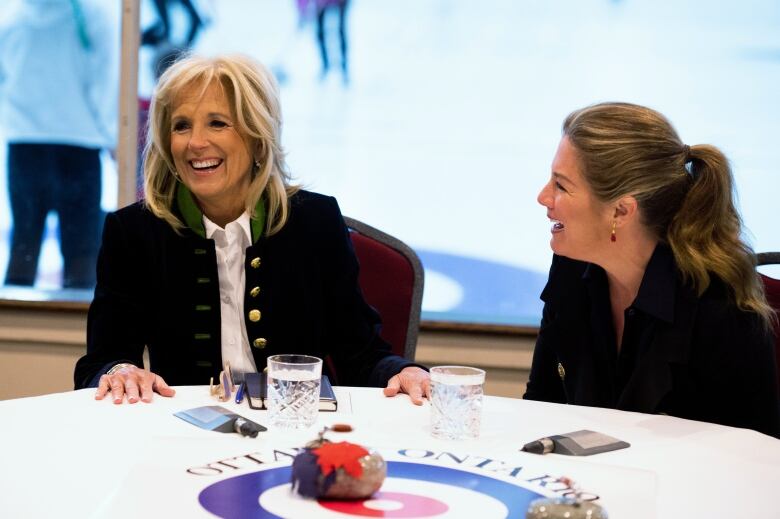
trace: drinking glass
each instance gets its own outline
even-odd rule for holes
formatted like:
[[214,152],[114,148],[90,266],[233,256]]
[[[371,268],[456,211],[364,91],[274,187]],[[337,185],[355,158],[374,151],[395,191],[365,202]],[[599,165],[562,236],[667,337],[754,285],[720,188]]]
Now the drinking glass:
[[431,432],[434,437],[444,439],[475,439],[479,437],[483,396],[483,388],[485,377],[485,371],[477,368],[462,366],[438,366],[430,368],[431,388]]
[[267,361],[267,398],[266,402],[269,422],[272,426],[287,429],[304,429],[313,425],[317,418],[319,403],[321,374],[322,370],[322,359],[313,356],[292,354],[270,356]]

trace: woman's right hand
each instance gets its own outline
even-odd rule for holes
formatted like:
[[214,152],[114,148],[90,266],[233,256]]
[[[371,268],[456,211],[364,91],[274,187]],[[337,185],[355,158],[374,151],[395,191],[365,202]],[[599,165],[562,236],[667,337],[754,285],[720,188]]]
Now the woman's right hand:
[[130,404],[136,403],[139,399],[144,402],[151,402],[154,391],[165,397],[173,397],[175,392],[161,377],[147,370],[141,369],[133,365],[127,364],[110,374],[105,374],[101,376],[95,398],[97,400],[101,400],[110,393],[114,403],[122,404],[125,396]]

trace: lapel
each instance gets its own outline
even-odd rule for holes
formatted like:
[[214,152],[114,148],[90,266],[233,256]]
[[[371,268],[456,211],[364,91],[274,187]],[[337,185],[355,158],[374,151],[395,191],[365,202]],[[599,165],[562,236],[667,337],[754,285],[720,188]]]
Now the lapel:
[[547,303],[551,319],[544,332],[546,341],[554,348],[556,359],[565,373],[564,388],[567,402],[573,404],[613,407],[611,368],[606,350],[594,337],[594,314],[596,310],[593,305],[594,287],[588,282],[592,276],[603,272],[599,267],[595,267],[595,271],[589,271],[589,264],[556,255],[553,259],[549,280],[540,298]]
[[658,407],[663,398],[673,389],[672,364],[684,366],[689,363],[694,322],[698,307],[698,299],[693,290],[677,281],[675,290],[673,322],[669,323],[659,319],[655,321],[655,330],[649,348],[645,351],[640,353],[641,359],[636,366],[635,370],[618,401],[617,408],[650,413],[658,412]]
[[588,264],[584,271],[582,278],[585,285],[590,311],[588,317],[588,336],[592,338],[591,345],[592,350],[591,375],[592,380],[581,378],[582,386],[579,391],[580,395],[598,406],[609,407],[613,406],[617,398],[615,384],[617,355],[606,274],[602,268],[594,264]]

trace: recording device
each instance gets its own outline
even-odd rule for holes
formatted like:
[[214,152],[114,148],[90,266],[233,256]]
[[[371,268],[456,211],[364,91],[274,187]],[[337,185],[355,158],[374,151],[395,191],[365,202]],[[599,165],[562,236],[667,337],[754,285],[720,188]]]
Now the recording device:
[[586,430],[581,430],[565,434],[542,438],[526,444],[521,451],[537,454],[546,454],[552,452],[565,455],[582,456],[596,454],[629,447],[630,444],[602,433]]
[[225,433],[236,432],[243,436],[248,436],[253,438],[257,437],[258,433],[268,429],[261,425],[243,417],[221,406],[203,406],[174,413],[175,416],[203,429]]

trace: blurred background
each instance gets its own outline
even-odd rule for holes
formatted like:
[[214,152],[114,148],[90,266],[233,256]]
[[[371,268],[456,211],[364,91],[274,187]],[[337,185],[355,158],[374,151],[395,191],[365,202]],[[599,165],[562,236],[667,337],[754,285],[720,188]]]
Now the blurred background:
[[[711,143],[721,147],[732,161],[742,215],[755,251],[780,250],[775,194],[780,186],[776,153],[780,125],[780,4],[775,0],[553,0],[393,0],[142,0],[138,95],[141,114],[154,86],[156,73],[168,57],[185,48],[208,54],[239,51],[257,58],[272,70],[279,81],[285,122],[283,136],[292,175],[308,189],[336,196],[344,213],[400,238],[419,252],[427,274],[422,314],[426,320],[524,326],[537,326],[541,313],[540,294],[551,258],[548,221],[535,196],[546,181],[564,117],[571,111],[594,102],[620,100],[648,105],[669,116],[686,144]],[[108,78],[101,83],[119,85],[118,69],[120,8],[118,0],[2,0],[0,23],[8,24],[31,4],[62,4],[72,11],[73,30],[90,32],[97,23],[109,26],[83,50],[91,53],[102,41]],[[58,212],[47,216],[33,289],[7,284],[0,295],[7,298],[91,300],[91,287],[64,287]],[[5,138],[13,131],[0,125],[0,268],[6,273],[14,225],[9,197]],[[116,209],[118,178],[110,148],[101,150],[101,211]],[[0,59],[0,95],[9,96],[7,79],[11,74]]]

